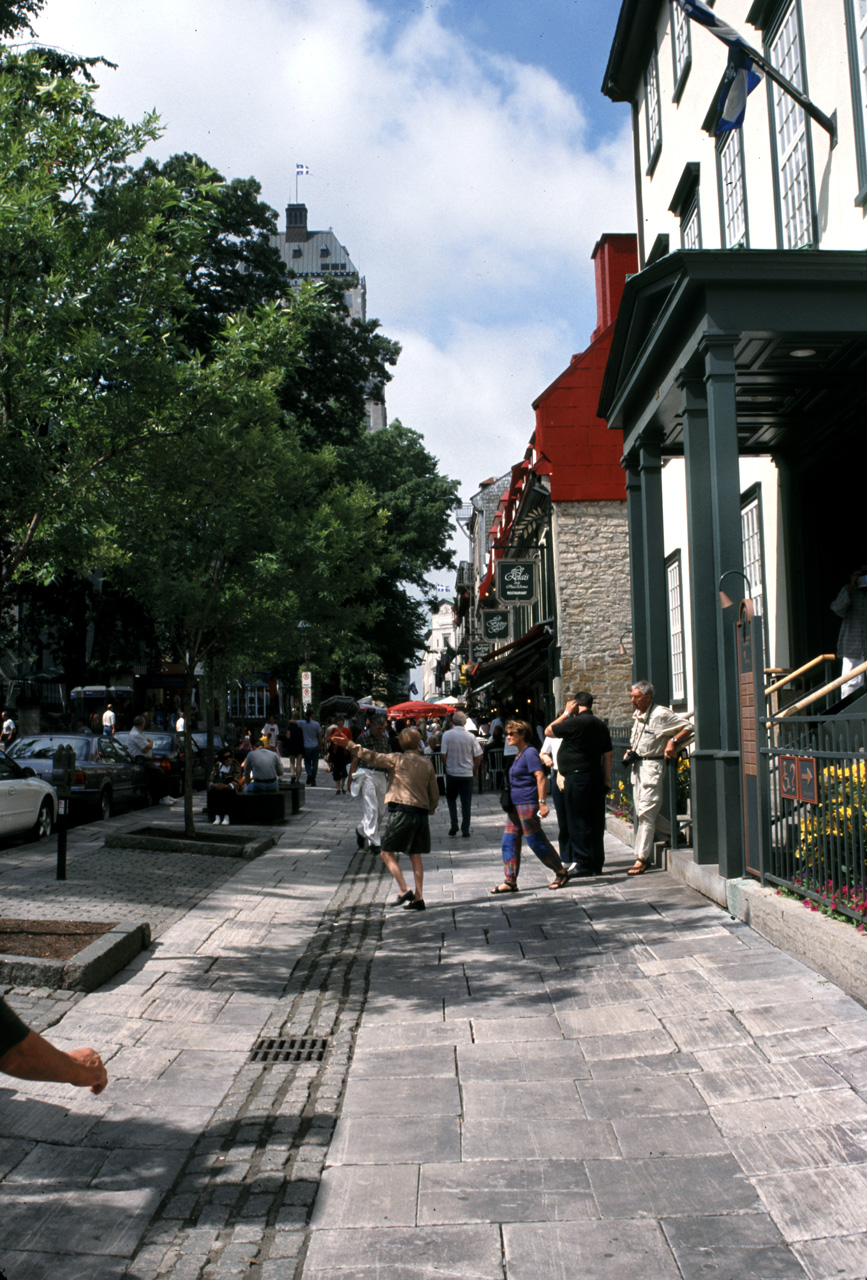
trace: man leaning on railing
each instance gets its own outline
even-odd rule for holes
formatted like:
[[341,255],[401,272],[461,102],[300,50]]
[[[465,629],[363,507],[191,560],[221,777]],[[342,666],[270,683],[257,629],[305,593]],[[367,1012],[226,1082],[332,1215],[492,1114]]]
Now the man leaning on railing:
[[633,798],[635,821],[635,849],[636,861],[626,874],[631,876],[643,874],[650,865],[656,828],[664,835],[670,835],[670,824],[660,813],[664,792],[665,762],[676,760],[681,747],[692,734],[692,726],[687,718],[654,701],[654,686],[646,681],[639,681],[632,685],[631,699],[634,710],[630,746],[623,759],[632,769]]

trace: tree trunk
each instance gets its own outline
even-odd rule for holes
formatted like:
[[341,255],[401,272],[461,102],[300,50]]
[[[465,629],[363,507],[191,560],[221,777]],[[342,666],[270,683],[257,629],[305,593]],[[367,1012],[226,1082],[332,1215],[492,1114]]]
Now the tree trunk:
[[194,671],[187,668],[183,703],[184,715],[184,732],[183,739],[184,761],[184,835],[190,837],[195,837],[195,827],[193,809],[193,761],[192,738],[192,703]]

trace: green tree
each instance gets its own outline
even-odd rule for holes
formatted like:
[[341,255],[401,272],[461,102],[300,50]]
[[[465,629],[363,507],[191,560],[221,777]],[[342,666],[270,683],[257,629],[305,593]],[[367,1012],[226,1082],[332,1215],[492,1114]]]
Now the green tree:
[[[186,287],[186,270],[206,230],[202,192],[193,200],[167,180],[156,176],[147,185],[130,180],[128,158],[159,134],[155,116],[135,125],[106,119],[95,110],[91,88],[76,77],[50,74],[37,50],[18,56],[6,52],[0,77],[0,361],[0,485],[5,496],[0,526],[0,608],[11,577],[27,563],[27,574],[46,581],[67,566],[80,564],[99,544],[101,493],[115,468],[124,466],[163,430],[161,408],[177,396],[177,369],[184,352],[176,318],[193,304]],[[110,545],[103,543],[98,555],[110,558]]]

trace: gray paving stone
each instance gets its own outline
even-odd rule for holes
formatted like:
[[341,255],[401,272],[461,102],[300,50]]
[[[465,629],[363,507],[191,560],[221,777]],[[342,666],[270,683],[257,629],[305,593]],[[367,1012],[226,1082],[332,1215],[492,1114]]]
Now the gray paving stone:
[[354,1079],[373,1078],[416,1077],[454,1076],[456,1069],[455,1052],[453,1047],[448,1045],[438,1046],[425,1046],[423,1052],[414,1047],[395,1049],[371,1050],[356,1051],[353,1057],[351,1070]]
[[810,1280],[824,1280],[829,1277],[835,1280],[863,1280],[867,1272],[867,1236],[862,1229],[857,1234],[800,1242],[794,1246],[793,1251],[803,1263]]
[[394,1117],[391,1122],[385,1123],[381,1117],[345,1116],[339,1120],[327,1156],[327,1164],[390,1164],[458,1162],[461,1158],[461,1137],[460,1122],[457,1116],[419,1116]]
[[690,1017],[671,1017],[662,1012],[661,1017],[664,1027],[682,1051],[695,1052],[731,1046],[750,1045],[750,1038],[732,1014],[726,1011],[713,1011]]
[[696,1055],[670,1051],[666,1053],[658,1053],[633,1057],[595,1058],[590,1066],[592,1078],[598,1080],[627,1076],[647,1075],[670,1075],[691,1074],[702,1069]]
[[568,1117],[585,1118],[585,1111],[572,1079],[544,1082],[514,1082],[509,1084],[470,1082],[462,1086],[463,1110],[467,1121],[482,1119],[494,1119],[517,1115],[529,1120],[544,1120],[552,1115],[564,1119]]
[[34,1148],[34,1143],[22,1141],[18,1141],[0,1137],[0,1179],[6,1178],[10,1171],[16,1169],[25,1158]]
[[707,1111],[706,1104],[695,1088],[692,1077],[633,1075],[597,1081],[579,1081],[576,1087],[590,1119],[621,1119],[633,1116],[677,1115]]
[[386,1275],[391,1280],[425,1280],[447,1276],[451,1280],[502,1280],[503,1272],[499,1229],[493,1224],[410,1228],[337,1230],[322,1230],[313,1234],[305,1265],[304,1276],[328,1275],[347,1280],[379,1280]]
[[775,1099],[771,1098],[713,1107],[711,1111],[712,1118],[726,1137],[733,1139],[777,1132],[795,1130],[807,1123],[804,1113],[793,1098]]
[[108,1155],[108,1151],[76,1147],[71,1147],[45,1143],[40,1143],[31,1152],[6,1178],[5,1186],[24,1194],[28,1188],[39,1189],[55,1187],[61,1190],[88,1185],[99,1173]]
[[710,1116],[705,1114],[671,1115],[656,1118],[634,1116],[613,1120],[613,1127],[624,1156],[631,1158],[653,1158],[663,1156],[681,1156],[727,1154],[729,1146]]
[[112,1257],[78,1254],[73,1255],[60,1252],[19,1252],[2,1248],[0,1252],[0,1270],[12,1280],[84,1280],[116,1280],[118,1273],[118,1260]]
[[628,1003],[617,1006],[563,1012],[558,1015],[565,1037],[605,1036],[662,1030],[660,1021],[644,1003]]
[[578,1041],[544,1040],[530,1046],[525,1042],[499,1042],[461,1046],[457,1053],[459,1073],[462,1082],[510,1080],[535,1082],[589,1078],[590,1072]]
[[558,1020],[553,1014],[546,1016],[537,1016],[535,1011],[532,1016],[522,1017],[514,1017],[472,1018],[471,1022],[473,1038],[476,1043],[486,1043],[506,1041],[543,1041],[547,1040],[560,1041],[564,1037]]
[[758,1196],[731,1155],[662,1157],[657,1159],[587,1160],[586,1167],[600,1212],[606,1218],[689,1216],[754,1211],[758,1206]]
[[131,1191],[71,1192],[51,1197],[39,1196],[35,1197],[8,1191],[4,1198],[4,1246],[12,1250],[69,1254],[93,1254],[126,1257],[130,1255],[159,1199],[159,1192],[150,1189]]
[[335,1227],[388,1227],[411,1226],[415,1224],[418,1187],[418,1165],[395,1165],[386,1166],[378,1165],[334,1166],[324,1171],[310,1222],[313,1229]]
[[676,1044],[664,1029],[660,1029],[596,1036],[581,1036],[580,1042],[585,1055],[589,1063],[610,1059],[633,1059],[666,1054],[675,1054]]
[[418,1219],[420,1224],[538,1221],[554,1222],[597,1217],[597,1210],[583,1166],[578,1160],[490,1160],[459,1165],[424,1165],[421,1170],[418,1200]]
[[667,1242],[656,1223],[636,1221],[577,1221],[568,1223],[511,1225],[503,1228],[507,1274],[510,1280],[569,1280],[583,1276],[597,1280],[620,1280],[633,1273],[640,1274],[642,1280],[681,1280],[681,1275]]
[[412,1046],[445,1045],[455,1046],[472,1041],[469,1021],[452,1020],[447,1023],[404,1022],[367,1029],[363,1025],[358,1035],[357,1046],[358,1050],[389,1049]]
[[864,1232],[867,1197],[867,1167],[861,1166],[833,1167],[756,1177],[754,1183],[766,1208],[789,1243],[806,1240]]
[[371,1115],[375,1116],[458,1115],[461,1111],[461,1102],[456,1078],[435,1077],[424,1083],[403,1077],[348,1080],[342,1111],[343,1116]]
[[730,1140],[731,1150],[747,1174],[772,1173],[834,1165],[867,1164],[867,1134],[859,1141],[842,1125],[769,1133],[753,1133],[747,1137]]
[[620,1152],[611,1124],[603,1121],[592,1121],[570,1116],[528,1119],[517,1113],[502,1119],[468,1119],[462,1125],[462,1157],[464,1161],[539,1159],[563,1160],[568,1159],[582,1160],[592,1157],[617,1157]]

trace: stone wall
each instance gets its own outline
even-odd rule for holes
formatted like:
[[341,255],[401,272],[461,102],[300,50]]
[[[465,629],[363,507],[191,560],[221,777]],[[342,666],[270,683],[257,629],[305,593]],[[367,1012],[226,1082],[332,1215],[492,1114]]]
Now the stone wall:
[[625,501],[556,502],[553,507],[553,526],[557,581],[558,629],[561,675],[559,691],[554,690],[558,709],[562,708],[562,699],[568,692],[587,687],[595,696],[594,711],[614,724],[626,724],[633,714],[629,698],[629,683],[632,677],[631,632],[624,641],[628,656],[618,656],[619,636],[631,627],[627,514]]

